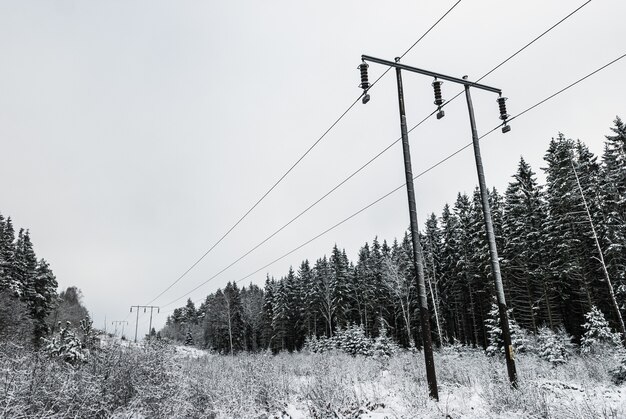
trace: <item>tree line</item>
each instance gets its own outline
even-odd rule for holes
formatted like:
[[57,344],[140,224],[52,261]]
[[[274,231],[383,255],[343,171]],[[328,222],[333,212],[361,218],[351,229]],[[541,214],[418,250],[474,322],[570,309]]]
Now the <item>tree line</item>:
[[[504,194],[492,189],[489,196],[500,259],[506,299],[513,319],[521,327],[532,334],[545,326],[553,330],[563,329],[577,340],[582,336],[585,314],[598,306],[614,328],[618,328],[618,310],[624,315],[626,296],[626,127],[618,116],[606,141],[600,161],[582,141],[570,139],[561,134],[551,140],[544,158],[546,182],[539,185],[534,169],[522,158]],[[360,248],[357,261],[349,261],[345,251],[335,245],[330,253],[312,263],[306,260],[279,279],[267,276],[264,287],[252,284],[240,288],[233,282],[207,296],[197,309],[191,300],[170,315],[161,334],[169,338],[225,352],[271,350],[299,350],[308,338],[325,336],[330,337],[340,329],[359,324],[368,337],[376,337],[383,328],[402,346],[421,345],[417,295],[410,237],[405,233],[403,238],[390,243],[376,239]],[[486,348],[489,344],[488,324],[494,296],[493,281],[479,193],[477,188],[472,194],[459,193],[452,205],[446,204],[440,215],[430,214],[420,235],[432,325],[432,338],[437,344],[456,343]],[[612,290],[619,305],[612,304]],[[614,286],[609,291],[607,275]]]
[[42,339],[54,333],[57,324],[69,322],[77,327],[81,319],[90,316],[81,301],[82,295],[77,287],[69,287],[58,295],[57,290],[58,284],[55,276],[47,261],[42,258],[37,258],[29,231],[20,228],[16,236],[11,217],[5,218],[0,212],[0,341],[8,341],[26,343],[31,342],[36,348],[42,345]]

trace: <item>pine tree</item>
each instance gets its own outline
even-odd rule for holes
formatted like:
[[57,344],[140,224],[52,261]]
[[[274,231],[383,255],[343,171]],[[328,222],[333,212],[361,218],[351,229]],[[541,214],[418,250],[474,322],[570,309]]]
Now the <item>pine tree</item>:
[[27,304],[34,322],[34,340],[38,346],[40,339],[46,335],[49,330],[46,321],[47,317],[52,311],[57,299],[57,282],[55,277],[47,262],[42,258],[37,264],[35,276],[28,279],[27,289],[29,289],[29,298]]
[[391,256],[388,256],[383,259],[384,281],[387,287],[387,292],[392,298],[395,309],[404,325],[402,334],[403,340],[408,347],[415,343],[412,334],[412,315],[417,306],[415,285],[416,283],[410,269],[410,263],[407,263],[406,253],[401,248],[394,246]]
[[9,216],[5,221],[0,213],[0,291],[4,290],[14,295],[19,295],[19,284],[15,275],[15,255],[16,251],[15,242],[15,234],[11,219]]
[[463,322],[464,334],[469,343],[475,346],[481,343],[479,335],[481,326],[479,325],[480,317],[476,299],[475,284],[481,273],[477,270],[480,258],[476,256],[484,249],[484,240],[481,240],[481,230],[477,221],[479,216],[475,214],[477,209],[473,207],[467,195],[463,194],[458,194],[454,209],[457,221],[457,239],[458,247],[457,252],[458,258],[456,262],[456,280],[455,292],[461,313],[461,318]]
[[376,293],[374,282],[374,273],[372,268],[370,246],[367,242],[359,251],[358,260],[352,277],[351,296],[353,303],[358,313],[359,323],[363,325],[366,336],[371,336],[373,322],[371,319],[375,312],[374,297]]
[[616,117],[612,130],[614,135],[606,136],[604,152],[602,158],[602,171],[601,196],[604,208],[604,216],[601,224],[604,231],[604,247],[606,251],[606,258],[611,277],[617,288],[626,283],[626,126],[620,118]]
[[337,308],[333,284],[332,272],[327,258],[325,256],[321,259],[318,259],[315,265],[313,277],[314,287],[314,298],[319,311],[320,317],[324,319],[327,336],[332,337],[334,327]]
[[544,236],[543,224],[547,214],[541,191],[531,167],[521,157],[518,169],[506,191],[506,202],[504,208],[503,233],[506,239],[502,251],[503,260],[502,262],[503,276],[507,278],[509,293],[507,303],[516,312],[516,320],[523,326],[535,332],[541,324],[547,323],[551,327],[555,327],[555,309],[557,309],[554,299],[554,286],[546,277],[545,254],[546,250]]
[[441,258],[441,273],[440,280],[441,296],[442,316],[446,325],[447,340],[453,344],[457,340],[463,343],[467,343],[464,324],[465,317],[463,308],[464,300],[462,284],[459,280],[459,267],[457,261],[461,258],[460,253],[460,240],[459,236],[458,219],[447,203],[443,209],[441,219],[441,233],[442,237]]
[[557,366],[566,363],[571,353],[571,338],[562,330],[557,333],[545,326],[539,329],[537,336],[538,349],[540,357],[550,362],[553,366]]
[[316,335],[316,311],[314,293],[312,290],[313,284],[313,274],[308,260],[304,260],[301,264],[297,275],[301,293],[302,300],[300,310],[300,315],[303,322],[303,331],[306,337]]
[[597,307],[592,306],[591,310],[587,313],[585,315],[586,322],[582,326],[584,333],[581,340],[581,352],[592,352],[597,347],[604,344],[613,345],[620,345],[620,338],[619,334],[612,331],[602,312]]
[[239,289],[235,282],[228,282],[223,293],[224,304],[225,312],[224,316],[227,323],[229,338],[229,350],[231,355],[242,349],[243,333],[242,309]]
[[244,286],[241,291],[241,301],[243,313],[244,333],[244,349],[251,351],[256,352],[261,345],[263,305],[263,292],[257,285],[250,284],[247,289]]
[[435,326],[434,330],[438,333],[436,341],[440,347],[445,341],[443,334],[444,325],[441,313],[441,305],[439,281],[441,277],[442,239],[442,234],[438,227],[438,219],[433,212],[426,222],[426,227],[424,237],[422,241],[424,249],[425,263],[426,268],[425,270],[428,282],[428,288],[430,300],[429,307],[433,307],[433,317],[431,321]]
[[269,276],[266,276],[263,298],[262,315],[261,319],[262,323],[261,330],[261,339],[263,348],[271,349],[274,338],[274,331],[272,325],[272,321],[274,317],[274,292],[276,285],[275,279],[270,280]]
[[287,290],[285,284],[286,280],[283,278],[275,284],[273,298],[273,316],[271,325],[274,332],[275,343],[273,347],[275,351],[284,351],[288,349],[289,325],[289,310]]
[[581,223],[580,213],[583,209],[581,199],[575,191],[577,187],[572,168],[572,161],[576,160],[575,143],[559,134],[558,138],[552,140],[544,158],[549,165],[545,170],[547,175],[546,196],[548,215],[545,226],[548,262],[547,269],[549,280],[555,290],[560,313],[567,331],[576,336],[580,336],[584,313],[590,309],[593,303],[590,286],[590,278],[586,277],[585,265],[590,255],[582,246],[588,227]]
[[347,324],[350,314],[349,299],[350,301],[349,290],[350,276],[349,267],[349,262],[345,250],[340,251],[336,243],[332,250],[329,262],[331,273],[331,284],[333,304],[335,308],[335,315],[338,326],[344,326]]

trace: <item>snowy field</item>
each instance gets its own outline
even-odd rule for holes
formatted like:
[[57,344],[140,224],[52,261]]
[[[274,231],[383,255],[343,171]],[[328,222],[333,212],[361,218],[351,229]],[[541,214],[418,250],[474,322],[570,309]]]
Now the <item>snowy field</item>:
[[90,356],[86,363],[74,366],[33,353],[10,344],[0,347],[0,418],[95,417],[136,418],[481,418],[626,418],[626,384],[613,384],[609,371],[617,365],[614,349],[587,355],[574,355],[566,364],[555,367],[534,355],[521,354],[516,358],[520,379],[519,390],[511,389],[507,382],[505,365],[499,357],[487,357],[483,351],[457,347],[448,348],[435,354],[440,393],[439,403],[428,399],[422,353],[402,352],[388,359],[353,357],[341,353],[219,356],[192,348],[157,345],[151,347],[131,346],[123,347],[109,343],[104,349]]

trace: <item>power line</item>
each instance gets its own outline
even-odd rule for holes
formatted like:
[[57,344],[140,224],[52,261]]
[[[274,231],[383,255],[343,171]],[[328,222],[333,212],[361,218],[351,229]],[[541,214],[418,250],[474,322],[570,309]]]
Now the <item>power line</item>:
[[[233,282],[238,283],[252,276],[293,253],[348,221],[404,187],[405,183],[390,191],[356,212],[347,217],[310,239],[267,264],[251,273]],[[626,53],[604,65],[538,102],[510,118],[509,121],[516,119],[564,92],[620,60],[626,57]],[[416,175],[413,179],[416,180],[441,165],[468,148],[472,146],[471,142],[455,151]],[[491,134],[500,128],[501,124],[488,131],[479,137],[480,140]],[[179,300],[175,300],[163,306],[164,307],[168,306]]]
[[[296,251],[353,218],[394,193],[403,188],[406,184],[402,184],[346,218],[309,240],[252,273],[245,276],[233,282],[237,283],[246,279],[264,269]],[[549,100],[555,97],[588,78],[618,61],[626,56],[626,54],[624,54],[581,78],[562,89],[533,105],[509,119],[510,121],[519,117],[534,109]],[[413,177],[414,181],[447,161],[472,145],[470,142]],[[500,128],[500,124],[478,138],[482,139]]]
[[[191,271],[196,266],[224,239],[266,198],[285,178],[327,135],[348,113],[358,102],[365,93],[363,91],[330,126],[295,162],[254,204],[244,215],[240,217],[236,223],[224,234],[197,260],[181,275],[164,290],[149,302],[146,304],[151,304],[163,295]],[[402,54],[402,57],[408,53],[438,25],[462,0],[457,0],[427,31]],[[389,68],[384,73],[373,82],[370,89],[386,74]]]
[[[279,233],[298,219],[342,186],[381,156],[399,142],[402,138],[398,138],[331,189],[321,197],[306,208],[247,252],[224,268],[183,295],[165,305],[165,307],[185,297],[195,291],[221,274],[240,261]],[[588,0],[540,34],[527,43],[482,76],[476,81],[480,81],[492,73],[554,29],[585,6],[592,1]],[[403,57],[422,39],[455,7],[459,4],[459,0],[408,49],[401,57]],[[408,131],[410,133],[429,119],[438,111],[436,109],[425,117]],[[463,93],[463,90],[448,101],[443,104],[442,107],[447,105]],[[380,80],[390,69],[389,66],[384,73],[373,82],[370,88]],[[161,296],[165,291],[156,297]]]

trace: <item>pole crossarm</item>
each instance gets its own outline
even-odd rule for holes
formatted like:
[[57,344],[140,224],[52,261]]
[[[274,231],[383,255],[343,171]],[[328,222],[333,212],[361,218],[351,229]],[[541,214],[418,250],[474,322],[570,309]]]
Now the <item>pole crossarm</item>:
[[159,307],[158,306],[144,305],[135,305],[131,306],[131,312],[132,310],[132,308],[137,308],[139,310],[140,308],[149,309],[157,309],[158,311]]
[[444,80],[463,85],[489,91],[501,95],[502,93],[501,89],[478,83],[472,82],[467,80],[446,75],[439,73],[410,66],[402,64],[398,62],[390,61],[366,55],[362,55],[361,57],[363,61],[367,61],[401,69],[404,70],[429,76],[439,79]]

